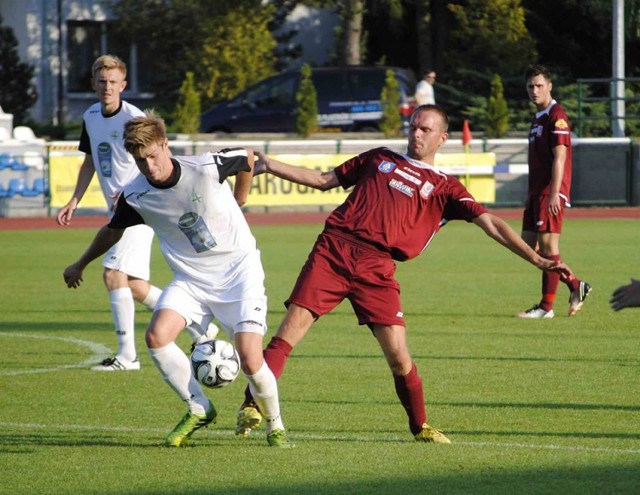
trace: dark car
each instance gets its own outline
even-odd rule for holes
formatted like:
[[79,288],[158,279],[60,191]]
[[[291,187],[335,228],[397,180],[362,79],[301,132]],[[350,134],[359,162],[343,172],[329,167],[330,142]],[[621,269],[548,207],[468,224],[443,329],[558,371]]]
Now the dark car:
[[[413,96],[416,82],[413,73],[409,70],[391,67],[377,67],[349,66],[348,67],[312,68],[312,80],[317,92],[318,114],[318,125],[321,129],[341,131],[376,131],[382,116],[381,96],[387,69],[393,70],[400,87],[400,98],[398,108],[403,120],[403,128],[408,127],[408,120],[416,104]],[[287,71],[258,82],[233,98],[219,103],[202,114],[200,132],[223,132],[230,133],[253,132],[295,132],[296,114],[296,97],[301,77],[300,71]]]

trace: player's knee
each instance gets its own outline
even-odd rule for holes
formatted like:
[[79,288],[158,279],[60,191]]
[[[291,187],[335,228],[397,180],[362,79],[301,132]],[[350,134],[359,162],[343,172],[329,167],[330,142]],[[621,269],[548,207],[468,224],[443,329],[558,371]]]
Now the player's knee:
[[103,274],[103,280],[108,290],[113,290],[124,287],[128,286],[127,276],[121,272],[117,270],[109,268],[105,268]]

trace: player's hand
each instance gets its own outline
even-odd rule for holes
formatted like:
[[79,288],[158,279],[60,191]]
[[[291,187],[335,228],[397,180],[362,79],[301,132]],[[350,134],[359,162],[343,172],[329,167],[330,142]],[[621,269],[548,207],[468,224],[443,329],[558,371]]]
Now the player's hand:
[[615,312],[625,308],[632,307],[640,307],[640,281],[632,278],[630,284],[618,287],[613,293],[609,302],[611,307]]
[[547,207],[548,213],[552,216],[557,216],[560,212],[562,207],[561,202],[560,196],[557,194],[550,194]]
[[574,277],[572,270],[563,262],[547,260],[549,264],[542,270],[549,271],[553,271],[559,274],[560,278],[562,282],[566,282],[570,280],[570,279]]
[[82,276],[83,270],[76,265],[77,264],[72,264],[65,269],[63,275],[64,280],[68,288],[78,288],[81,284],[83,280]]
[[256,159],[254,166],[254,176],[269,172],[268,171],[267,163],[268,161],[268,156],[264,152],[260,151],[254,151],[254,155]]
[[76,209],[76,204],[69,203],[62,208],[59,212],[56,219],[57,223],[62,226],[66,226],[70,225],[72,219]]

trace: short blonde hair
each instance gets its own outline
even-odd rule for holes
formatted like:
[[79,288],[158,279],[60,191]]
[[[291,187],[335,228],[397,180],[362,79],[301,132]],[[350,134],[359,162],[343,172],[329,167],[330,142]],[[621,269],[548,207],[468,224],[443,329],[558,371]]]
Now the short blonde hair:
[[127,68],[125,62],[118,57],[114,55],[107,54],[101,56],[96,59],[92,67],[92,77],[94,77],[99,74],[100,74],[102,70],[109,69],[117,69],[121,71],[125,80],[127,73]]
[[152,145],[163,143],[167,138],[165,122],[153,109],[147,109],[144,116],[135,117],[124,124],[124,145],[126,150],[134,157],[140,157],[143,150]]

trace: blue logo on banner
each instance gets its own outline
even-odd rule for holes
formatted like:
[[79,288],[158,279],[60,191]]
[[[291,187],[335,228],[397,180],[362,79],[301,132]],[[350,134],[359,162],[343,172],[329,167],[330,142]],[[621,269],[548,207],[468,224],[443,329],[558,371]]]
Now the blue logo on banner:
[[395,169],[396,165],[396,164],[391,162],[385,161],[384,161],[379,165],[378,169],[382,172],[385,173],[389,173]]

